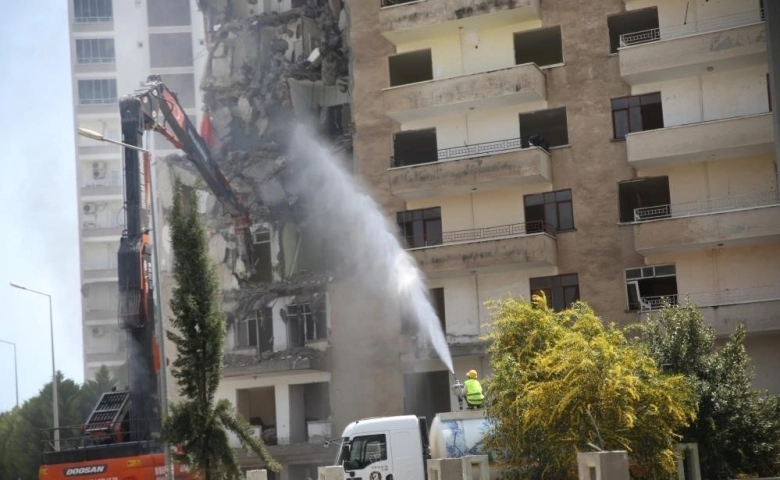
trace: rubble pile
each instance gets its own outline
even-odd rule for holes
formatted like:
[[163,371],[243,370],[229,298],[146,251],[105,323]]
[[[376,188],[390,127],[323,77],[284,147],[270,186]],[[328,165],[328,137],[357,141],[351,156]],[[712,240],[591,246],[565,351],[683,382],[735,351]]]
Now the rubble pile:
[[223,360],[223,368],[229,368],[249,367],[262,362],[298,362],[307,361],[321,362],[325,360],[326,356],[324,352],[316,349],[304,347],[292,347],[285,350],[276,352],[270,351],[263,352],[259,355],[253,355],[230,353],[224,355]]

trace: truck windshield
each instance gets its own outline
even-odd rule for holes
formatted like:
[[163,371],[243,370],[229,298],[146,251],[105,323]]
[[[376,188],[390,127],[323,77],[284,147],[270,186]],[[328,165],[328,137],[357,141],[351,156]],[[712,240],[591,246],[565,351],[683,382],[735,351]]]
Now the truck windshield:
[[350,442],[345,443],[341,450],[342,454],[340,458],[343,462],[345,470],[357,470],[364,469],[370,465],[380,461],[387,460],[387,448],[386,437],[383,433],[374,435],[356,436]]

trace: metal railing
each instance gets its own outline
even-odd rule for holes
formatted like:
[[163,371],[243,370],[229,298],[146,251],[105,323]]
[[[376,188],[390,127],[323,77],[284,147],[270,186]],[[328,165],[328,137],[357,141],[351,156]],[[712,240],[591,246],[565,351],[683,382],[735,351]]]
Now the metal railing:
[[73,19],[74,23],[92,23],[109,22],[113,22],[113,16],[75,16]]
[[754,23],[762,22],[764,19],[764,14],[763,9],[758,9],[725,16],[708,19],[697,22],[690,22],[683,24],[649,29],[620,35],[619,39],[620,47],[624,47],[638,45],[651,42],[676,38],[688,35],[710,32],[718,30],[737,27]]
[[381,0],[381,7],[386,7],[405,4],[420,1],[418,0]]
[[660,296],[640,297],[641,312],[659,310],[664,304],[675,305],[684,305],[693,304],[700,307],[710,307],[746,303],[780,300],[780,285],[767,285],[743,289],[735,289]]
[[77,60],[78,65],[104,64],[111,64],[115,63],[115,59],[114,55],[109,57],[79,57]]
[[450,160],[466,158],[470,158],[529,148],[528,142],[522,142],[520,138],[512,138],[503,140],[473,144],[436,150],[424,150],[402,155],[396,155],[391,157],[390,167],[393,168],[431,163],[446,160]]
[[708,199],[698,201],[638,208],[634,210],[634,221],[639,222],[667,218],[676,218],[701,214],[721,212],[732,210],[765,206],[780,204],[780,196],[776,190],[765,191],[716,199]]
[[544,233],[554,238],[556,233],[555,228],[543,221],[533,221],[522,223],[475,229],[446,232],[442,233],[441,236],[431,235],[426,235],[421,244],[416,244],[415,238],[410,236],[406,238],[406,243],[409,249],[431,246],[435,246],[460,242],[468,242],[505,237],[510,237],[534,234],[540,233]]

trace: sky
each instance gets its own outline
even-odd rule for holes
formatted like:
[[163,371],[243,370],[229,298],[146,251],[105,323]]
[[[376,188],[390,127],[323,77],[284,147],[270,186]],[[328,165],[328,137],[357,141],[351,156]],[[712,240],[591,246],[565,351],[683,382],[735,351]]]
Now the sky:
[[[6,2],[5,13],[9,20],[0,31],[0,63],[5,71],[0,76],[0,90],[5,94],[0,109],[0,166],[0,223],[4,228],[0,252],[0,339],[17,344],[19,404],[32,397],[52,378],[48,297],[10,287],[9,281],[50,294],[53,302],[54,344],[56,367],[67,377],[81,383],[83,379],[77,195],[74,124],[67,1],[28,0]],[[13,347],[0,342],[0,412],[13,408],[15,401]]]

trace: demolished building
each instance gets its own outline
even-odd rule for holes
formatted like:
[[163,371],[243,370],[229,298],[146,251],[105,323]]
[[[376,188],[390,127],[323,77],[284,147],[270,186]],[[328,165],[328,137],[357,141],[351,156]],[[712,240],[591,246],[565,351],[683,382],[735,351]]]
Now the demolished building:
[[[264,440],[284,469],[278,478],[288,479],[314,477],[317,467],[330,463],[335,453],[322,444],[359,416],[397,413],[397,403],[383,400],[403,395],[396,366],[397,356],[383,339],[397,338],[397,328],[381,324],[382,335],[371,336],[367,329],[355,339],[354,329],[372,319],[381,319],[394,306],[365,300],[360,282],[334,271],[327,248],[308,225],[306,204],[293,180],[298,173],[286,156],[296,123],[309,124],[322,142],[343,161],[342,169],[351,170],[351,115],[346,11],[340,0],[293,1],[201,0],[198,4],[205,17],[208,62],[200,85],[206,110],[204,136],[211,145],[212,154],[248,211],[252,223],[247,232],[237,231],[212,194],[201,189],[199,206],[209,228],[209,248],[221,283],[228,330],[223,379],[218,395],[231,401]],[[158,186],[163,214],[171,207],[174,179],[181,179],[187,196],[199,187],[197,174],[181,157],[169,156],[158,167]],[[263,467],[259,459],[239,450],[243,468]],[[163,297],[168,298],[173,282],[163,260]],[[383,370],[369,360],[381,356],[391,360]],[[372,385],[384,375],[387,392]],[[376,401],[361,393],[366,388],[376,390]],[[162,255],[171,258],[170,245],[165,244]],[[395,375],[395,383],[386,380]]]

